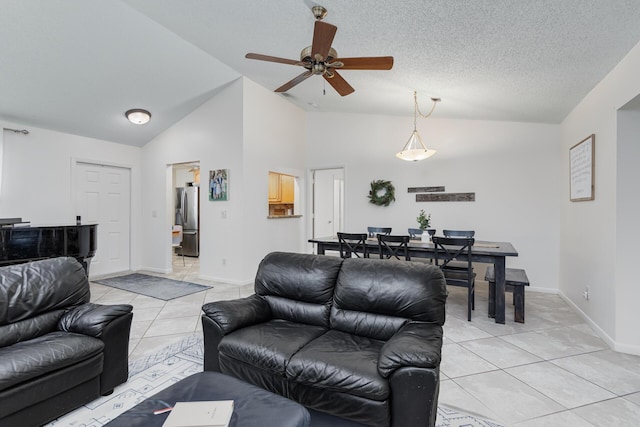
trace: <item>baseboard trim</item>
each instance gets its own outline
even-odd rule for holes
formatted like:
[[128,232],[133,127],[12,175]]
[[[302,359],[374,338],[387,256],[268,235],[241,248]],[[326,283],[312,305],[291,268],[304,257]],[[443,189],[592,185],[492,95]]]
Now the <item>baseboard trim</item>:
[[637,345],[621,343],[616,341],[612,338],[602,329],[568,297],[560,291],[558,294],[571,308],[575,310],[582,319],[606,342],[609,347],[615,351],[635,355],[640,355],[640,346]]
[[173,272],[173,270],[169,268],[170,269],[164,269],[148,267],[140,267],[132,270],[133,272],[144,271],[152,272],[162,274],[169,274]]
[[525,288],[525,292],[530,292],[528,291],[535,292],[549,294],[559,294],[559,290],[554,288],[546,288],[540,287],[530,286]]

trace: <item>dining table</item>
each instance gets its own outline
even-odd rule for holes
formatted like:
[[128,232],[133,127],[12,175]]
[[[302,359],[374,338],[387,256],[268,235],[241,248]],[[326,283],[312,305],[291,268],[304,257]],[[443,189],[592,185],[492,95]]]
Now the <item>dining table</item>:
[[[518,252],[510,242],[504,242],[484,241],[476,240],[471,249],[471,258],[472,262],[493,264],[495,273],[495,289],[496,293],[495,298],[495,311],[494,318],[496,323],[505,324],[505,287],[506,257],[514,257],[518,256]],[[435,258],[435,245],[431,242],[426,242],[418,240],[409,240],[408,249],[411,258]],[[338,251],[340,248],[338,237],[332,237],[312,238],[307,241],[317,245],[317,254],[325,254],[325,251],[332,250]],[[366,240],[366,244],[369,252],[376,254],[380,251],[377,239],[371,238]],[[468,259],[466,254],[461,254],[456,258],[465,262]]]

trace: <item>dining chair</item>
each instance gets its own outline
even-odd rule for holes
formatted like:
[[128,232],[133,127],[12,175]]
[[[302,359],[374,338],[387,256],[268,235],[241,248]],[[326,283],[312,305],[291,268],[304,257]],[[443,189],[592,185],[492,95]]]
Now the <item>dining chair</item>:
[[185,266],[184,254],[183,241],[183,230],[182,226],[178,225],[174,225],[172,228],[172,248],[179,249],[183,262],[183,266]]
[[[471,321],[471,313],[475,308],[475,274],[473,270],[471,250],[474,242],[474,237],[446,237],[434,236],[432,239],[434,246],[434,261],[436,266],[440,267],[444,274],[447,285],[462,287],[467,288],[467,301],[468,321]],[[447,268],[451,263],[463,255],[466,256],[466,270],[461,270],[458,268]]]
[[[442,234],[446,237],[475,237],[475,230],[450,230],[444,229]],[[448,269],[467,270],[467,262],[453,261],[448,264]]]
[[381,234],[388,235],[391,233],[392,229],[391,227],[367,227],[368,237],[371,238],[375,238],[377,234]]
[[338,232],[337,234],[339,242],[340,258],[351,258],[353,254],[358,258],[369,258],[369,252],[366,243],[367,237],[367,233],[348,233]]
[[421,240],[421,237],[423,233],[423,230],[418,228],[408,228],[408,233],[411,241],[412,240]]
[[408,249],[408,244],[410,239],[408,235],[394,235],[378,234],[377,236],[379,248],[379,254],[381,259],[387,259],[394,258],[400,260],[402,256],[406,261],[410,261],[411,259]]
[[475,237],[475,231],[473,230],[450,230],[444,229],[442,234],[446,237]]

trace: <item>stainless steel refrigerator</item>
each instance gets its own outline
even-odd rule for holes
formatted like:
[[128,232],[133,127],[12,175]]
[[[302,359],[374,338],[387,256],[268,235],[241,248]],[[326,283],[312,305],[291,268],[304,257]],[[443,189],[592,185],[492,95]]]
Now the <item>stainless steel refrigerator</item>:
[[176,188],[176,217],[175,221],[176,225],[181,225],[183,229],[183,250],[185,256],[199,257],[199,251],[199,187],[186,185],[188,186]]

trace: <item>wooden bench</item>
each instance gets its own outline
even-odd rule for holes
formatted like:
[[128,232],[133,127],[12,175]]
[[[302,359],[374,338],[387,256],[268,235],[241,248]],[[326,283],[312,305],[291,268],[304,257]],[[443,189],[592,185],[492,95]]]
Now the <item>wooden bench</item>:
[[[525,295],[524,286],[529,286],[529,281],[524,269],[506,268],[505,275],[505,290],[513,292],[513,303],[515,307],[514,321],[520,323],[524,323],[525,319]],[[488,307],[489,317],[495,317],[495,274],[493,265],[486,268],[485,281],[489,282],[489,303]]]

